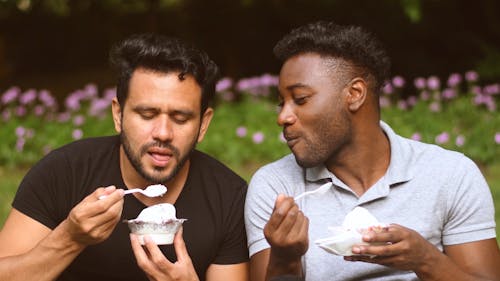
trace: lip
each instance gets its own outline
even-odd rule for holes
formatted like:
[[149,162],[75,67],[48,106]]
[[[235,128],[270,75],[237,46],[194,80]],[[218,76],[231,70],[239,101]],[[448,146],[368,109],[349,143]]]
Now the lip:
[[152,148],[147,151],[147,153],[150,157],[152,160],[154,166],[159,167],[163,167],[167,166],[171,159],[173,154],[170,150],[161,148]]
[[299,140],[299,136],[290,134],[285,132],[284,133],[284,138],[286,139],[287,143],[287,144],[290,148],[294,146]]

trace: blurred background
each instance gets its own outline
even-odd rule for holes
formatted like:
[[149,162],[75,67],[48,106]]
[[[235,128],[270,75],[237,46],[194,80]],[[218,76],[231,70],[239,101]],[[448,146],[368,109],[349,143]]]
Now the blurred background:
[[490,186],[496,206],[496,222],[500,225],[500,115],[497,108],[500,102],[500,0],[486,0],[250,0],[0,0],[0,227],[5,220],[18,185],[29,168],[51,150],[81,138],[114,134],[109,105],[115,94],[114,76],[109,67],[108,54],[111,45],[133,33],[156,32],[184,39],[207,51],[221,68],[222,77],[218,84],[215,116],[205,139],[197,148],[215,156],[248,180],[258,167],[289,153],[276,122],[276,90],[279,62],[273,57],[272,50],[276,42],[291,29],[312,21],[327,20],[343,24],[361,25],[376,34],[385,45],[393,61],[392,75],[381,95],[382,118],[403,136],[462,152],[474,160],[483,172]]
[[393,60],[393,74],[411,79],[417,76],[437,75],[442,77],[453,72],[463,72],[474,68],[484,80],[499,81],[500,72],[500,2],[495,0],[360,0],[356,1],[328,0],[143,0],[0,0],[0,90],[15,84],[23,87],[46,88],[59,97],[90,81],[107,87],[114,83],[113,77],[109,72],[107,56],[111,44],[133,33],[144,32],[157,32],[185,39],[206,50],[221,67],[223,75],[235,78],[278,72],[279,65],[272,55],[273,45],[290,29],[311,21],[322,20],[332,20],[342,24],[362,25],[377,34],[385,44]]

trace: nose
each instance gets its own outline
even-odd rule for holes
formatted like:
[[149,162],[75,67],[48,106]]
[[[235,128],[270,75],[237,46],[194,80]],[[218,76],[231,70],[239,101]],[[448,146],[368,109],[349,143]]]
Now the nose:
[[293,110],[290,106],[285,103],[279,110],[277,121],[278,125],[281,126],[287,126],[293,124],[296,120],[296,116]]
[[166,114],[162,114],[162,115],[156,117],[154,121],[154,122],[152,135],[153,139],[164,142],[172,140],[173,136],[172,124],[169,120],[168,116]]

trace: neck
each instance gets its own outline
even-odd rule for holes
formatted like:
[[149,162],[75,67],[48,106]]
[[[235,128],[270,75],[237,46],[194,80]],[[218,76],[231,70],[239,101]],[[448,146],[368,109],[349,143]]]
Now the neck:
[[327,168],[354,191],[358,196],[362,195],[382,177],[385,175],[390,162],[390,145],[387,137],[378,123],[365,126],[353,126],[353,130],[352,140],[344,149],[333,158],[326,163]]

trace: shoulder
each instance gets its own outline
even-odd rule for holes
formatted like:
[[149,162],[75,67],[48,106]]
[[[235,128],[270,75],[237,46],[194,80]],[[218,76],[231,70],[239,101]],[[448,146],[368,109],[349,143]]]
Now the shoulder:
[[231,169],[221,162],[213,157],[205,153],[195,149],[192,153],[190,160],[193,167],[191,171],[200,175],[205,179],[209,179],[218,183],[224,183],[224,185],[235,186],[241,187],[244,186],[246,187],[246,181],[242,177],[237,174]]
[[251,182],[262,181],[300,181],[300,182],[304,180],[304,168],[300,167],[297,163],[293,154],[291,153],[275,161],[267,164],[258,169],[254,174],[252,178]]

